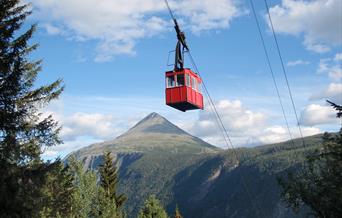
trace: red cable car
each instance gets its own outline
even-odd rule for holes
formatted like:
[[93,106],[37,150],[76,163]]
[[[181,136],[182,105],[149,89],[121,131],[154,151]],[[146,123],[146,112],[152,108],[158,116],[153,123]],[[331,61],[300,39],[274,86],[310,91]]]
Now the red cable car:
[[189,69],[184,69],[176,71],[170,71],[166,72],[166,104],[172,107],[184,112],[188,110],[199,109],[203,109],[203,97],[201,93],[201,85],[202,81],[200,77],[195,73]]
[[165,73],[166,81],[166,88],[165,92],[166,100],[166,104],[174,108],[184,112],[188,110],[200,109],[204,109],[203,102],[203,96],[201,92],[201,87],[202,81],[198,74],[187,68],[183,68],[184,62],[184,52],[189,50],[185,40],[185,35],[180,30],[176,20],[174,18],[175,28],[177,35],[178,41],[176,47],[175,53],[175,57],[174,70]]

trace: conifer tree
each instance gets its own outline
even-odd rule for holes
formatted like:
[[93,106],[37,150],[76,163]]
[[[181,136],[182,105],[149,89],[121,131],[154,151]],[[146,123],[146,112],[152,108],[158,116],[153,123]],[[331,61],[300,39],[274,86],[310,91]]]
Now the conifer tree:
[[118,184],[119,180],[118,171],[116,165],[116,163],[113,163],[113,159],[110,152],[106,152],[103,156],[104,156],[104,161],[103,165],[100,166],[100,184],[104,191],[105,196],[109,201],[114,202],[116,208],[117,208],[118,212],[121,210],[124,203],[127,199],[127,197],[123,194],[118,194]]
[[94,214],[95,217],[102,218],[120,218],[124,217],[121,211],[118,211],[116,207],[115,200],[107,197],[105,192],[103,188],[100,185],[98,188],[98,196],[97,201],[98,199],[96,214]]
[[97,217],[98,213],[99,203],[98,198],[99,194],[99,190],[97,184],[97,178],[95,172],[85,170],[83,164],[77,160],[75,156],[70,156],[68,159],[68,166],[69,171],[73,176],[73,185],[75,190],[72,197],[72,209],[69,217],[89,218],[87,217]]
[[21,29],[25,20],[31,13],[27,4],[23,4],[20,0],[0,0],[0,176],[0,213],[2,217],[29,217],[36,216],[42,205],[39,204],[42,193],[40,189],[46,177],[46,173],[50,170],[51,164],[45,163],[41,160],[40,156],[42,152],[42,148],[52,146],[62,143],[58,136],[59,129],[56,122],[51,117],[43,118],[39,112],[41,108],[53,99],[57,98],[63,90],[60,79],[48,85],[35,88],[34,83],[41,68],[41,61],[30,61],[29,54],[37,48],[37,44],[30,45],[29,41],[36,29],[36,25],[31,25],[27,30]]
[[74,181],[74,175],[70,172],[69,168],[64,166],[64,165],[60,160],[56,160],[53,165],[55,166],[52,169],[48,174],[47,179],[42,189],[44,195],[42,199],[42,203],[44,206],[40,213],[40,217],[70,217],[72,211],[73,203],[73,197],[75,193],[75,189],[73,181]]
[[139,211],[138,218],[167,218],[168,216],[166,212],[157,198],[153,195],[151,195],[145,202],[144,207]]
[[178,206],[176,206],[174,217],[175,218],[183,218],[179,210]]

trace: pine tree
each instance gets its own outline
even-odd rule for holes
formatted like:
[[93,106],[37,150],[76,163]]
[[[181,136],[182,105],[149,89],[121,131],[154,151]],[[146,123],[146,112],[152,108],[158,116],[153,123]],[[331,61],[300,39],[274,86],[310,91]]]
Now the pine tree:
[[70,171],[68,167],[65,167],[63,163],[59,160],[56,160],[53,165],[55,165],[49,173],[46,181],[42,189],[44,196],[41,201],[44,202],[44,207],[40,213],[40,217],[70,217],[71,211],[73,204],[73,197],[75,190],[74,183],[73,185],[74,175]]
[[145,202],[144,207],[139,211],[138,218],[167,218],[168,216],[166,212],[162,206],[161,205],[158,199],[153,195],[151,195]]
[[105,192],[103,188],[100,186],[98,190],[98,199],[97,197],[98,202],[97,205],[98,205],[95,215],[94,213],[94,217],[103,218],[120,218],[124,217],[120,210],[119,212],[116,207],[115,200],[107,197]]
[[37,44],[29,45],[29,41],[36,29],[36,25],[32,25],[26,31],[21,28],[25,20],[31,13],[27,4],[23,4],[20,0],[0,0],[0,176],[0,213],[3,217],[7,216],[12,217],[31,217],[36,215],[42,206],[39,200],[42,196],[40,189],[46,177],[46,173],[50,170],[51,164],[45,163],[41,160],[40,156],[42,152],[42,148],[52,146],[62,143],[58,136],[59,129],[56,122],[51,117],[43,118],[39,112],[41,108],[53,99],[57,98],[63,90],[60,79],[49,85],[35,88],[34,83],[41,68],[41,61],[32,61],[28,59],[29,54],[37,48]]
[[113,159],[110,152],[106,152],[104,155],[104,164],[100,166],[100,184],[104,191],[105,195],[105,196],[109,201],[114,202],[116,208],[117,208],[118,212],[121,210],[124,203],[127,199],[127,197],[123,194],[118,194],[117,192],[119,179],[118,176],[118,171],[116,165],[116,163],[113,163]]
[[175,218],[183,218],[179,210],[178,206],[176,206],[174,217]]

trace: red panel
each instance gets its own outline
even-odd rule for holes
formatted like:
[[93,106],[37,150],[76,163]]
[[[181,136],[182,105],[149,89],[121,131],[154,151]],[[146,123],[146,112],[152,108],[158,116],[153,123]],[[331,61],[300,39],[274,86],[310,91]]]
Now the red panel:
[[170,89],[166,89],[166,102],[167,104],[171,103],[171,90]]
[[194,90],[192,90],[192,103],[196,104],[196,91]]
[[187,100],[188,102],[192,102],[192,93],[191,95],[192,89],[189,87],[187,87]]
[[203,98],[202,94],[198,93],[196,95],[196,104],[199,108],[203,109]]
[[180,94],[181,96],[180,97],[182,102],[186,101],[187,99],[187,91],[185,86],[181,87],[180,88]]
[[171,101],[176,102],[180,102],[181,98],[180,97],[180,92],[179,88],[175,88],[173,89],[173,93],[172,97],[173,95],[173,100]]

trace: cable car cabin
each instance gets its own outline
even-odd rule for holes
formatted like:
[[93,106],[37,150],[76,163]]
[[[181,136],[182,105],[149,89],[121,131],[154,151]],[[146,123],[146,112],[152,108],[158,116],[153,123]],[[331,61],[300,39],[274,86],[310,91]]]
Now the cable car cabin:
[[200,77],[195,73],[189,69],[185,68],[177,71],[170,71],[166,72],[166,104],[174,108],[184,112],[188,110],[203,109],[203,97],[201,93],[201,85],[202,81]]

